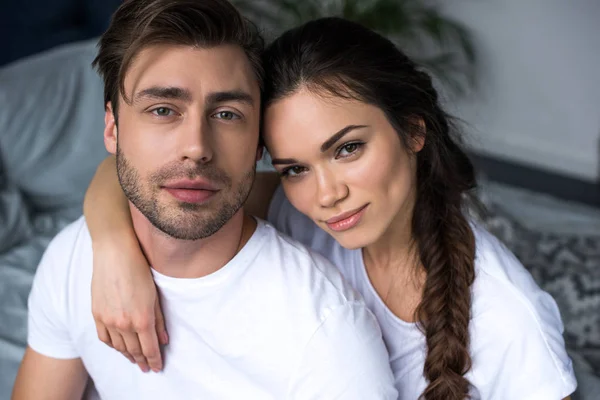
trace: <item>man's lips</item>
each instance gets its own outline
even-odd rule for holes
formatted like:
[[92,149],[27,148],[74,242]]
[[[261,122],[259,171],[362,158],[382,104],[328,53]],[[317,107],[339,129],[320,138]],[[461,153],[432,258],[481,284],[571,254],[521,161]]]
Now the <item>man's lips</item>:
[[170,189],[182,189],[197,190],[216,191],[219,189],[215,185],[205,180],[199,180],[179,179],[181,180],[171,181],[163,185],[163,188]]
[[169,182],[161,187],[164,189],[179,201],[187,203],[196,203],[196,204],[205,202],[214,196],[219,190],[214,184],[204,180],[178,180]]

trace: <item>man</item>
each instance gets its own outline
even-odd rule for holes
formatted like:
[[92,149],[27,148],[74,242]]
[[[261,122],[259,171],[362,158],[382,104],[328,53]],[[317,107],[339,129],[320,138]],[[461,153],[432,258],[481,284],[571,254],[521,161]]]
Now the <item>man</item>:
[[105,145],[117,158],[119,181],[129,200],[135,230],[159,286],[171,341],[164,349],[166,363],[161,373],[145,373],[97,338],[108,333],[96,331],[91,309],[92,246],[84,218],[70,225],[52,241],[39,266],[30,297],[29,344],[14,389],[13,399],[81,399],[89,375],[102,399],[396,399],[387,353],[374,317],[332,265],[262,222],[244,215],[242,208],[252,185],[259,151],[258,138],[262,74],[259,59],[261,39],[226,0],[128,0],[118,9],[109,28],[101,40],[96,64],[105,81]]

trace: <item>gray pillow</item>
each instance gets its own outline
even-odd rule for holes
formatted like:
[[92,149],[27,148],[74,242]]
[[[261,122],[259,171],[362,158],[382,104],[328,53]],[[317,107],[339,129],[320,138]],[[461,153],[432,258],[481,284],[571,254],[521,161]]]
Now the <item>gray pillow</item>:
[[41,210],[51,210],[64,207],[80,207],[85,190],[98,164],[106,155],[103,142],[103,82],[90,65],[96,53],[96,39],[63,46],[41,54],[18,61],[0,70],[0,154],[6,179],[21,190],[34,208]]
[[0,255],[16,244],[29,238],[33,231],[30,219],[30,211],[21,193],[17,187],[6,182],[4,184],[0,183]]

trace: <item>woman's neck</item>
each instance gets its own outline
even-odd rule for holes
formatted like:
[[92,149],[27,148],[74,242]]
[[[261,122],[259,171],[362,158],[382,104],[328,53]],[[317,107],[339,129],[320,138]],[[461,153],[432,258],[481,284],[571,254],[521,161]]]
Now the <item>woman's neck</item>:
[[417,243],[413,240],[412,227],[412,220],[413,202],[407,202],[406,206],[398,213],[385,233],[379,240],[363,249],[363,258],[367,274],[371,284],[391,312],[404,321],[415,322],[415,311],[422,300],[422,291],[426,278],[425,270],[421,267]]
[[375,242],[363,248],[363,255],[365,262],[370,268],[385,269],[392,269],[396,270],[400,264],[406,265],[408,259],[413,259],[417,250],[413,239],[412,230],[412,217],[414,205],[414,194],[409,199],[398,212],[382,236]]

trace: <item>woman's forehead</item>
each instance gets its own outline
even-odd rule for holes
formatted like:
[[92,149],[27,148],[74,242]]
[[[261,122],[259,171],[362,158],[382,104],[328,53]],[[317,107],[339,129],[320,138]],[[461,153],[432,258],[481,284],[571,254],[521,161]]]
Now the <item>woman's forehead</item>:
[[[321,96],[306,90],[298,92],[272,103],[265,111],[263,135],[270,154],[288,154],[308,151],[312,153],[319,152],[323,145],[335,134],[349,127],[355,126],[366,127],[362,132],[386,129],[390,126],[384,114],[379,108],[357,100],[328,96]],[[358,130],[350,129],[354,132]]]

